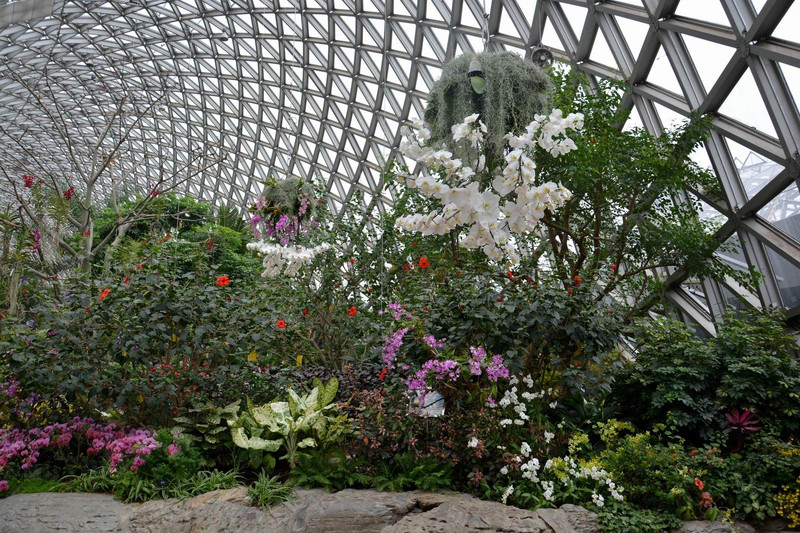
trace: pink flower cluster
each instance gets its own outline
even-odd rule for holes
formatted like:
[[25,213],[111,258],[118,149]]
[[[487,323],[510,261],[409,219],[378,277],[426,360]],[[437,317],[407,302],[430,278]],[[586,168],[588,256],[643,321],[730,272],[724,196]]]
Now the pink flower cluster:
[[437,339],[432,335],[426,335],[428,336],[423,336],[423,340],[428,347],[432,349],[439,349],[444,347],[444,341],[448,340],[444,337],[441,341],[437,341]]
[[494,355],[491,360],[488,360],[485,350],[480,347],[470,347],[471,356],[468,362],[469,369],[472,375],[479,376],[485,371],[487,378],[491,381],[497,382],[499,378],[509,378],[509,370],[504,365],[502,357],[498,354]]
[[391,334],[386,340],[382,352],[382,359],[388,369],[393,368],[393,362],[396,357],[400,347],[402,346],[404,337],[411,328],[409,327],[405,327],[399,329]]
[[404,318],[413,318],[413,316],[401,305],[397,303],[391,303],[387,306],[392,316],[396,320],[401,320]]
[[453,360],[437,361],[439,360],[431,359],[424,363],[421,369],[414,374],[414,376],[406,381],[409,391],[418,391],[423,397],[430,389],[427,383],[427,379],[429,375],[433,375],[437,379],[441,380],[448,378],[452,381],[457,381],[461,371],[457,362]]
[[[76,417],[66,423],[52,424],[41,428],[21,429],[0,429],[0,472],[13,462],[18,462],[20,469],[27,470],[37,462],[42,451],[64,449],[76,440],[79,444],[78,453],[84,452],[90,455],[96,455],[106,451],[110,453],[110,471],[114,471],[121,462],[133,457],[131,470],[135,471],[146,463],[144,457],[162,445],[154,439],[155,433],[151,431],[118,426],[114,424],[102,425],[89,418]],[[174,445],[173,454],[179,449]]]

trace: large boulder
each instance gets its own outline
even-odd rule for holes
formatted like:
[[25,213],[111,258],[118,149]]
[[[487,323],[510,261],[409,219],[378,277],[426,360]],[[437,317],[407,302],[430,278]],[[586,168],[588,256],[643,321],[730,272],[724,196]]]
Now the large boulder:
[[566,505],[558,509],[545,509],[533,512],[479,499],[464,494],[411,492],[395,493],[370,490],[346,490],[336,493],[327,493],[321,490],[295,490],[292,501],[273,506],[266,511],[250,506],[246,488],[238,488],[211,492],[185,501],[156,500],[141,504],[125,505],[104,494],[62,494],[48,493],[15,495],[0,501],[0,533],[86,532],[91,533],[121,532],[136,533],[256,533],[313,532],[328,533],[475,532],[590,533],[599,531],[595,514],[577,506]]

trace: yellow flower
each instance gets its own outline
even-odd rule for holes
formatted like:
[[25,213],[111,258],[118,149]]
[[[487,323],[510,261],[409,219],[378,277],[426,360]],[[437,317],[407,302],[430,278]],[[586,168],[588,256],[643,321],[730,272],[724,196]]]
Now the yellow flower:
[[298,354],[296,357],[297,366],[301,366],[303,360],[303,356],[302,354]]
[[143,403],[144,399],[143,395],[141,394],[140,393],[137,397],[137,399],[139,403]]
[[258,354],[253,349],[248,355],[247,360],[250,362],[256,362],[258,358]]
[[172,342],[176,342],[178,341],[178,337],[173,332],[171,339],[172,337]]

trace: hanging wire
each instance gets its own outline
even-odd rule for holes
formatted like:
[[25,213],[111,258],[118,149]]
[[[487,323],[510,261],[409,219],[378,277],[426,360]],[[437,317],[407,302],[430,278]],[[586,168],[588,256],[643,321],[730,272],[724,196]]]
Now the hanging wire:
[[482,27],[481,29],[482,33],[483,47],[483,51],[486,52],[488,48],[489,39],[488,24],[488,20],[489,16],[486,10],[486,0],[483,0],[482,9]]

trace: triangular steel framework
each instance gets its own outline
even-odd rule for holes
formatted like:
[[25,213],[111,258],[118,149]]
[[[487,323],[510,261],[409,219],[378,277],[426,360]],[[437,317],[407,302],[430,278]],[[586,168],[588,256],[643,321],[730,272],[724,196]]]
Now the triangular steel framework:
[[[800,91],[800,43],[778,38],[793,33],[800,22],[800,5],[792,0],[383,0],[56,1],[22,0],[9,5],[53,6],[51,15],[24,21],[3,16],[9,2],[0,0],[0,119],[36,137],[39,148],[57,155],[59,148],[8,69],[34,78],[46,69],[75,125],[89,138],[96,133],[87,117],[102,111],[105,102],[92,97],[99,82],[154,98],[173,88],[156,117],[137,128],[123,174],[144,191],[163,168],[180,168],[192,150],[214,146],[231,156],[183,185],[186,193],[216,203],[248,204],[269,175],[321,176],[326,182],[330,206],[337,213],[358,189],[369,207],[380,210],[392,199],[381,181],[381,167],[395,155],[401,122],[422,114],[426,94],[444,62],[465,51],[484,48],[483,32],[488,29],[488,49],[515,51],[526,57],[537,47],[548,47],[557,59],[588,75],[621,79],[628,87],[625,104],[649,132],[659,134],[670,115],[687,116],[694,111],[712,114],[715,131],[706,143],[707,161],[719,178],[725,197],[715,198],[693,190],[722,222],[717,237],[735,243],[738,261],[757,268],[764,277],[756,295],[733,283],[686,280],[677,272],[664,272],[671,284],[669,296],[685,318],[710,333],[732,296],[747,305],[788,307],[790,318],[800,314],[800,227],[792,222],[800,165],[800,116],[793,92]],[[754,87],[752,116],[730,103],[739,83]],[[750,150],[770,168],[747,178],[740,150]],[[0,138],[1,163],[18,148]],[[770,208],[780,199],[782,209]]]

